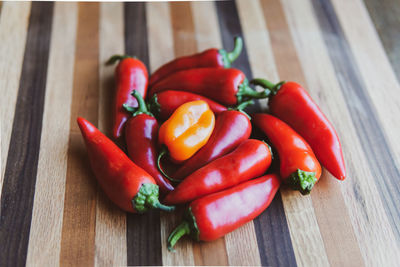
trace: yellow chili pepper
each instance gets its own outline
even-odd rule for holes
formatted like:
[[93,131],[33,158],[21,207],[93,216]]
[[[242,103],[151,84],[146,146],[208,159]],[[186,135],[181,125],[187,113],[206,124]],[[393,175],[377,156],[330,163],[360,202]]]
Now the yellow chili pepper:
[[215,123],[215,118],[214,114],[205,101],[200,100],[185,103],[175,110],[175,111],[167,121],[162,124],[159,130],[159,142],[167,147],[171,158],[176,161],[180,162],[190,158],[193,155],[202,147],[206,144],[213,131]]

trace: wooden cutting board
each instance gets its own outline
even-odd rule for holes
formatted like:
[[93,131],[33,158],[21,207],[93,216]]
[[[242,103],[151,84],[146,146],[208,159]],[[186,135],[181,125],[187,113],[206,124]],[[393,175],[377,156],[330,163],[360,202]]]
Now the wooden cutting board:
[[[204,265],[325,266],[394,266],[400,263],[400,138],[400,84],[389,60],[398,64],[382,44],[390,34],[390,28],[379,27],[377,31],[364,2],[360,0],[286,0],[240,1],[161,3],[63,3],[39,2],[1,3],[0,25],[1,55],[0,65],[1,113],[1,173],[0,266],[34,266]],[[83,116],[108,134],[110,127],[110,102],[113,90],[113,67],[105,66],[105,61],[116,52],[137,56],[152,70],[175,57],[194,53],[210,47],[223,47],[230,51],[235,35],[244,37],[245,49],[234,65],[246,73],[247,77],[265,77],[273,81],[294,80],[304,85],[336,128],[342,142],[348,173],[346,181],[340,182],[325,171],[309,197],[282,188],[269,208],[258,218],[215,242],[197,243],[185,238],[176,247],[176,253],[167,252],[166,241],[168,234],[181,220],[181,212],[170,214],[154,212],[143,215],[126,214],[109,202],[99,188],[89,167],[86,152],[76,124],[77,115]],[[250,111],[264,111],[268,103],[264,99]],[[378,12],[368,0],[373,15]]]

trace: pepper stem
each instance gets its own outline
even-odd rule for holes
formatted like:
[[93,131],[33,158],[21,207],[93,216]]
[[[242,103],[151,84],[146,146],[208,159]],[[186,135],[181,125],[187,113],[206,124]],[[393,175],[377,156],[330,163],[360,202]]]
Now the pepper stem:
[[128,58],[132,58],[131,56],[125,55],[119,55],[117,54],[112,56],[108,59],[110,60],[107,60],[106,65],[111,65],[117,62],[118,61]]
[[163,175],[169,180],[176,183],[182,182],[181,181],[170,177],[169,175],[164,172],[161,166],[161,159],[164,155],[168,154],[168,151],[165,145],[159,154],[157,158],[157,167],[158,169],[161,173]]
[[290,175],[286,182],[294,190],[299,190],[302,195],[306,195],[310,193],[313,187],[317,181],[317,179],[314,172],[307,172],[299,169]]
[[148,106],[149,111],[154,114],[159,115],[161,111],[161,106],[158,101],[157,94],[154,94],[149,101]]
[[258,99],[267,98],[270,94],[270,90],[266,90],[259,92],[250,87],[249,84],[248,80],[245,78],[243,82],[239,85],[238,91],[236,95],[238,100],[238,103],[241,104],[243,100],[244,97],[248,97],[254,99]]
[[234,38],[234,49],[230,52],[226,52],[226,50],[225,49],[221,49],[220,48],[219,53],[222,57],[225,69],[226,68],[230,68],[232,63],[233,62],[238,58],[243,48],[243,41],[241,37],[238,36]]
[[132,204],[134,209],[135,210],[139,213],[142,213],[148,211],[149,209],[156,208],[166,211],[172,211],[176,208],[173,206],[167,206],[160,203],[158,198],[159,196],[159,188],[156,184],[150,183],[143,183],[140,188],[138,192],[132,200]]
[[279,90],[281,86],[286,82],[284,81],[282,81],[276,84],[273,83],[265,79],[257,78],[254,79],[249,82],[254,85],[257,85],[269,90],[271,95],[275,95]]
[[128,104],[123,104],[123,107],[129,112],[131,112],[133,117],[134,117],[141,114],[146,114],[153,117],[155,116],[149,111],[145,102],[143,98],[139,92],[135,90],[133,90],[131,94],[134,98],[135,97],[138,103],[138,107],[137,108],[126,105]]
[[170,212],[175,210],[175,206],[168,206],[160,203],[158,199],[159,198],[150,197],[148,199],[147,197],[146,203],[150,206],[154,208],[160,209],[161,210]]
[[188,222],[187,221],[183,221],[179,226],[175,228],[171,234],[169,236],[167,242],[168,242],[168,246],[167,246],[169,251],[175,251],[173,248],[174,246],[181,237],[187,234],[190,234],[190,227]]

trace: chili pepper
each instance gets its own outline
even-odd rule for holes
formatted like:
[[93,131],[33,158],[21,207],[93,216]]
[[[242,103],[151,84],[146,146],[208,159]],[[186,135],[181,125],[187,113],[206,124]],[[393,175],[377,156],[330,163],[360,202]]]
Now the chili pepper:
[[[159,143],[165,145],[168,149],[171,158],[177,162],[181,162],[189,158],[203,146],[206,144],[213,131],[215,123],[215,117],[213,113],[206,102],[200,100],[185,103],[178,108],[167,121],[162,124],[159,131]],[[165,150],[159,154],[159,160],[164,153]]]
[[123,104],[126,104],[132,107],[137,107],[137,102],[135,98],[131,96],[131,92],[134,90],[138,91],[143,97],[146,97],[148,78],[148,73],[145,65],[140,60],[124,55],[114,55],[107,61],[107,65],[113,64],[117,61],[120,61],[116,69],[115,74],[117,87],[114,98],[113,109],[113,125],[112,134],[114,138],[119,138],[123,132],[124,125],[131,115],[123,108]]
[[232,151],[245,140],[249,138],[252,129],[250,121],[246,114],[241,111],[247,105],[254,102],[251,99],[250,101],[242,103],[242,105],[237,107],[238,110],[229,110],[221,112],[217,117],[214,130],[206,145],[203,147],[181,167],[178,170],[174,175],[174,178],[182,179],[208,163]]
[[224,105],[236,105],[248,99],[259,98],[265,98],[269,95],[267,91],[257,92],[251,88],[243,72],[237,69],[232,68],[228,69],[218,68],[199,68],[180,71],[172,74],[155,84],[150,90],[150,97],[156,93],[168,90],[174,90],[190,92],[204,96],[216,101]]
[[175,72],[187,69],[210,67],[217,68],[231,68],[231,63],[237,59],[241,52],[243,47],[243,42],[241,37],[235,37],[234,42],[235,42],[235,46],[233,51],[228,53],[223,49],[218,49],[220,50],[214,48],[203,51],[203,52],[188,56],[180,57],[165,64],[155,71],[151,76],[149,82],[149,87],[151,87],[159,81],[171,74]]
[[160,119],[165,120],[170,117],[175,110],[184,103],[192,101],[201,100],[206,101],[210,108],[216,115],[221,112],[227,110],[226,107],[214,101],[200,95],[188,92],[180,91],[169,90],[158,93],[154,94],[150,101],[149,107],[152,112]]
[[266,172],[271,163],[271,153],[267,144],[261,141],[253,139],[248,139],[241,143],[235,150],[228,154],[211,162],[194,172],[183,180],[175,189],[168,194],[164,200],[167,203],[172,204],[185,203],[203,196],[223,190],[238,184],[244,181],[260,176]]
[[275,85],[266,80],[260,79],[254,79],[253,83],[269,89],[271,96],[269,100],[270,112],[288,124],[306,140],[313,150],[316,156],[323,166],[335,177],[340,180],[344,180],[346,176],[345,166],[341,144],[335,129],[310,96],[305,89],[295,82],[281,82]]
[[126,211],[136,213],[141,213],[153,208],[157,208],[168,211],[174,210],[174,207],[165,206],[159,202],[158,197],[159,189],[154,180],[147,172],[133,163],[116,145],[89,122],[82,118],[78,118],[77,121],[87,148],[89,158],[92,169],[101,187],[106,194],[117,206]]
[[185,219],[170,235],[168,239],[168,249],[173,251],[173,247],[182,236],[187,234],[197,241],[211,241],[219,238],[252,220],[262,213],[270,204],[280,186],[280,180],[276,174],[269,174],[259,178],[248,181],[226,190],[197,199],[190,204],[185,214]]
[[321,176],[321,167],[312,150],[305,140],[290,127],[286,123],[271,115],[265,114],[252,114],[252,120],[266,135],[272,144],[277,150],[280,161],[280,175],[285,182],[293,189],[298,190],[304,195],[309,193],[314,185]]
[[168,182],[158,170],[156,161],[157,157],[157,145],[158,123],[152,114],[148,111],[145,103],[141,95],[135,90],[131,93],[136,99],[138,103],[138,108],[134,108],[124,105],[128,112],[132,112],[132,118],[129,119],[126,125],[125,134],[126,142],[129,156],[133,162],[150,174],[156,181],[162,192],[168,192],[174,189],[172,185]]

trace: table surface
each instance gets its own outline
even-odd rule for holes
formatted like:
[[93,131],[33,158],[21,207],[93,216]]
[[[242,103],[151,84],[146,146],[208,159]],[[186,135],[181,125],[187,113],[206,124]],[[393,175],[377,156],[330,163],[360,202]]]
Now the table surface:
[[[41,266],[69,265],[73,266],[148,265],[238,265],[301,266],[396,266],[400,260],[400,119],[400,42],[400,6],[393,1],[353,0],[294,0],[240,1],[235,2],[129,3],[41,3],[37,2],[1,3],[0,28],[1,52],[0,68],[1,108],[1,173],[0,266],[21,266],[25,264]],[[139,216],[122,212],[106,199],[91,173],[84,145],[76,124],[76,116],[83,116],[108,134],[110,126],[110,102],[113,90],[113,68],[103,65],[109,56],[116,53],[135,55],[152,70],[175,57],[194,53],[212,47],[232,48],[232,38],[237,35],[244,37],[245,49],[234,66],[244,71],[248,77],[266,77],[273,81],[294,80],[304,85],[335,127],[341,139],[348,172],[348,178],[341,183],[325,171],[310,195],[306,196],[282,188],[268,209],[258,218],[215,242],[197,243],[185,238],[176,247],[175,254],[166,250],[166,237],[181,218],[181,214],[169,214],[154,212]],[[264,99],[253,110],[264,110],[267,105]]]

